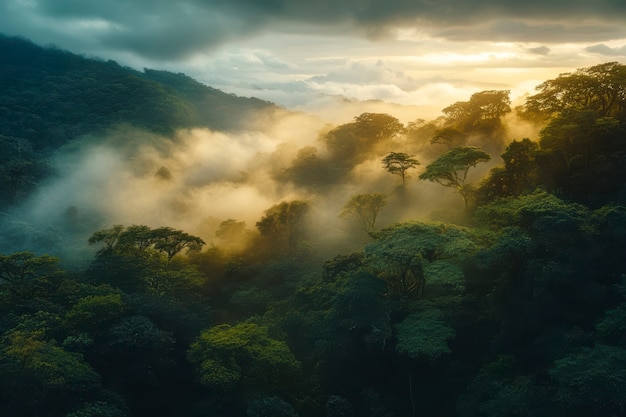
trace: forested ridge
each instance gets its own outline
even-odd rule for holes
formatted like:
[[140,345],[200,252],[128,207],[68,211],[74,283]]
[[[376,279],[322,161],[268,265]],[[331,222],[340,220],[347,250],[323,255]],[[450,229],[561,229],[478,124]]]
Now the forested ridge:
[[241,128],[258,111],[276,107],[270,103],[258,99],[238,97],[204,85],[183,74],[147,69],[141,72],[120,65],[115,62],[79,56],[54,47],[43,48],[22,39],[0,35],[0,88],[2,92],[0,99],[0,142],[5,150],[2,154],[2,201],[20,198],[30,191],[33,185],[50,174],[47,162],[54,150],[78,138],[101,133],[117,125],[128,124],[155,133],[170,134],[181,128],[206,127],[219,130],[231,130]]
[[[390,114],[363,113],[344,125],[323,128],[316,146],[303,146],[287,162],[273,163],[270,175],[276,184],[302,191],[302,197],[279,201],[266,208],[252,227],[240,219],[221,218],[210,234],[163,225],[111,224],[93,231],[81,244],[93,248],[93,256],[84,268],[62,268],[64,260],[37,249],[0,253],[0,413],[4,416],[78,417],[165,416],[327,417],[460,416],[626,416],[626,65],[611,62],[565,74],[540,84],[521,106],[512,108],[508,90],[482,91],[442,109],[442,117],[403,124]],[[20,80],[2,88],[2,141],[3,208],[7,213],[37,189],[37,181],[26,187],[26,178],[44,178],[49,173],[29,171],[46,160],[39,157],[65,141],[119,122],[167,135],[178,128],[199,125],[226,130],[240,125],[212,125],[224,106],[247,111],[269,103],[225,96],[184,76],[156,71],[135,72],[111,63],[81,58],[62,51],[41,49],[13,38],[1,38],[2,70]],[[349,189],[334,216],[347,225],[349,245],[330,241],[318,218],[325,197]],[[445,194],[447,206],[425,214],[418,208],[431,193]],[[67,78],[74,70],[111,80],[111,84],[96,81],[84,96],[79,94],[90,77]],[[514,137],[513,122],[534,128],[537,137]],[[162,166],[153,181],[168,181],[173,174]],[[62,95],[53,95],[62,78],[67,84]],[[63,227],[72,228],[71,210]]]

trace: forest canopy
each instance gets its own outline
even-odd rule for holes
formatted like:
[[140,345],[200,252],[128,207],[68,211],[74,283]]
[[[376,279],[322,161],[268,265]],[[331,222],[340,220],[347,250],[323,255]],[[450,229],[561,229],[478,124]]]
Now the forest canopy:
[[[179,416],[288,417],[499,416],[625,416],[626,396],[626,268],[626,66],[612,62],[578,70],[541,83],[520,108],[512,108],[509,90],[486,90],[443,108],[441,118],[403,123],[391,114],[364,112],[339,125],[321,127],[301,140],[306,125],[300,117],[291,142],[279,142],[244,131],[248,119],[272,117],[273,104],[235,97],[203,85],[184,75],[152,70],[139,71],[6,37],[0,37],[0,138],[2,235],[0,239],[0,411],[5,416],[69,417],[174,415]],[[43,223],[30,222],[26,215],[39,197],[43,202]],[[121,124],[133,126],[112,143],[106,143],[106,129]],[[514,137],[511,119],[532,127],[533,137]],[[81,206],[69,199],[75,189],[88,195]],[[242,206],[255,216],[239,218]],[[95,206],[112,206],[120,211],[96,210]],[[105,175],[110,182],[88,182]]]

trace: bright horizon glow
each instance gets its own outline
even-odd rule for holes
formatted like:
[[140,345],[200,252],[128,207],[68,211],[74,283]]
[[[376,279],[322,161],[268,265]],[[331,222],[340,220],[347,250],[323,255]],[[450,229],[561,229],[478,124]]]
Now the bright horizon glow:
[[266,4],[237,0],[226,3],[195,0],[156,0],[149,5],[135,0],[111,0],[107,3],[9,0],[0,5],[0,26],[5,34],[22,36],[42,45],[52,44],[72,52],[117,62],[138,70],[148,68],[184,73],[209,86],[242,96],[262,98],[292,110],[311,111],[331,123],[344,121],[347,116],[338,110],[341,103],[356,111],[381,111],[383,102],[406,114],[402,119],[437,116],[441,109],[457,101],[467,100],[475,92],[497,89],[510,90],[513,101],[533,92],[536,85],[564,73],[606,62],[626,60],[626,28],[623,24],[626,8],[608,0],[570,8],[542,0],[493,4],[493,0],[447,0],[443,5],[387,0],[384,5],[376,0],[365,0],[357,6],[321,0],[315,3],[299,0],[284,2],[280,8],[265,8]]

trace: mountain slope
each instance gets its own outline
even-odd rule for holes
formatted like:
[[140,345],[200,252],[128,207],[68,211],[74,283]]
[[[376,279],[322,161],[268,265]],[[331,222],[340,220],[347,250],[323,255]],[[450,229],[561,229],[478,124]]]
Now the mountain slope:
[[115,62],[88,58],[50,47],[43,48],[23,39],[0,36],[0,88],[3,93],[0,97],[0,135],[22,138],[31,142],[35,148],[56,147],[79,135],[98,131],[119,123],[127,123],[159,133],[169,133],[177,128],[202,126],[218,130],[234,129],[244,124],[256,111],[273,107],[271,103],[252,98],[240,98],[206,86],[184,75],[152,70],[141,72],[121,66]]
[[5,204],[19,201],[29,195],[36,185],[50,174],[47,161],[54,150],[83,135],[100,133],[120,123],[167,135],[180,128],[202,127],[224,131],[242,129],[258,118],[258,112],[278,108],[271,103],[253,98],[243,98],[208,87],[185,75],[147,69],[141,72],[120,65],[115,62],[83,57],[52,47],[43,48],[23,39],[0,35],[0,147],[0,208]]

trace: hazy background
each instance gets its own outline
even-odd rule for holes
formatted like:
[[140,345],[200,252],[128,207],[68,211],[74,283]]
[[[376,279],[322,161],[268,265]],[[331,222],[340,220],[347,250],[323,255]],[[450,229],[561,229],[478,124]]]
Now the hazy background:
[[287,107],[315,112],[333,123],[341,123],[344,117],[336,111],[350,100],[350,106],[379,111],[380,100],[402,106],[424,118],[432,118],[444,105],[468,98],[473,92],[491,89],[510,89],[514,99],[530,92],[540,82],[576,68],[585,67],[626,57],[626,3],[620,0],[527,0],[444,0],[440,1],[366,0],[340,2],[291,0],[178,0],[130,1],[8,0],[0,3],[0,28],[7,34],[24,36],[40,44],[53,44],[76,53],[108,58],[138,69],[148,67],[186,73],[204,83],[240,95],[263,98]]
[[[182,130],[166,138],[128,126],[111,126],[109,133],[78,141],[57,151],[50,163],[54,173],[24,204],[4,216],[4,242],[13,248],[84,250],[85,237],[99,228],[116,223],[177,227],[200,235],[211,244],[218,223],[229,218],[244,221],[251,230],[267,208],[279,202],[300,199],[310,202],[320,236],[348,245],[355,244],[349,224],[337,216],[346,200],[355,193],[380,192],[390,196],[390,206],[381,212],[380,224],[428,215],[437,210],[460,207],[460,196],[439,185],[416,180],[423,167],[444,151],[399,137],[386,148],[375,149],[365,160],[318,187],[298,185],[286,173],[306,146],[323,160],[327,150],[319,138],[334,127],[349,122],[363,112],[389,113],[406,125],[418,119],[434,120],[444,107],[484,90],[510,90],[514,107],[540,83],[564,72],[626,57],[626,5],[622,0],[580,1],[507,1],[484,0],[406,1],[400,0],[335,2],[230,0],[130,1],[10,0],[0,3],[0,27],[6,34],[22,36],[41,44],[53,44],[71,52],[108,59],[139,70],[146,67],[185,73],[204,83],[231,93],[271,100],[286,109],[258,114],[241,129],[226,133],[206,129]],[[399,178],[383,171],[379,159],[389,152],[409,152],[423,163],[411,173],[403,202],[395,201]],[[486,146],[494,159],[471,174],[477,179],[499,162],[499,153],[511,139],[536,138],[538,130],[508,117],[506,133],[495,143],[473,143]]]

